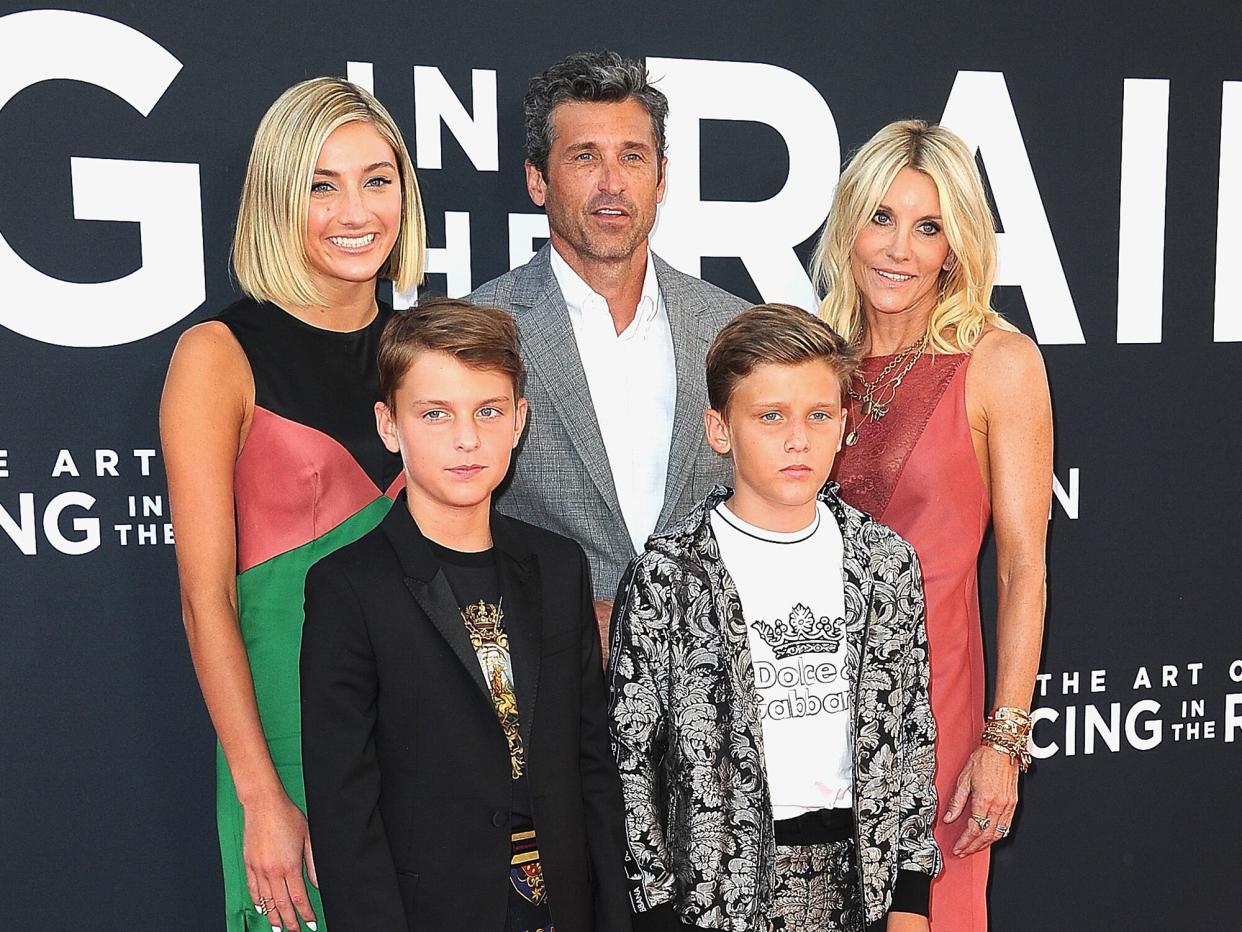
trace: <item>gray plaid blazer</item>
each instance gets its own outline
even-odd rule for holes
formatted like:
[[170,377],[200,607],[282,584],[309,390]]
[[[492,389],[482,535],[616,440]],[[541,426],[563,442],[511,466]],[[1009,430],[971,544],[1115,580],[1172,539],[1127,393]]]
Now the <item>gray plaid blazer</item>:
[[[526,264],[481,286],[468,297],[472,302],[506,308],[516,319],[527,376],[525,394],[529,404],[528,424],[509,477],[498,492],[497,508],[504,513],[579,541],[588,556],[596,599],[612,599],[627,564],[636,556],[623,517],[568,311],[550,263],[551,244],[547,244]],[[676,400],[664,501],[656,529],[657,533],[690,511],[716,484],[732,482],[729,460],[714,453],[706,443],[701,416],[708,403],[705,379],[705,355],[718,330],[748,304],[743,300],[701,280],[679,272],[652,253],[659,287],[669,316],[676,368]]]

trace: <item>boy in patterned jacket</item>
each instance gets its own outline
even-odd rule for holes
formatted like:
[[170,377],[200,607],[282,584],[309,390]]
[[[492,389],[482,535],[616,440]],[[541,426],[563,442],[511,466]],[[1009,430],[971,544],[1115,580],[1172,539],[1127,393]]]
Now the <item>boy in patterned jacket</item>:
[[719,930],[723,932],[926,932],[928,891],[942,858],[931,833],[936,803],[933,781],[935,727],[928,702],[928,665],[921,576],[913,549],[890,529],[841,501],[828,477],[845,433],[844,398],[857,357],[827,325],[798,307],[761,304],[724,326],[707,355],[708,408],[704,423],[711,448],[733,460],[735,489],[719,487],[677,525],[650,539],[621,582],[612,619],[609,718],[626,803],[627,867],[636,930]]

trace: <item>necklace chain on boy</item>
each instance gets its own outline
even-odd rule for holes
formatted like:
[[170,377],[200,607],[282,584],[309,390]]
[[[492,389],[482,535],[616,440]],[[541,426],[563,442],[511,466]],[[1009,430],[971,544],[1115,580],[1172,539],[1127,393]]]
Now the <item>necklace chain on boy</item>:
[[[868,421],[877,422],[888,413],[898,388],[922,355],[927,345],[927,338],[924,336],[894,356],[882,370],[873,382],[868,382],[859,372],[855,372],[853,378],[862,383],[864,391],[860,394],[851,384],[848,390],[850,397],[859,402],[859,422],[847,436],[845,442],[849,446],[856,444],[862,424]],[[900,366],[900,371],[890,376]]]

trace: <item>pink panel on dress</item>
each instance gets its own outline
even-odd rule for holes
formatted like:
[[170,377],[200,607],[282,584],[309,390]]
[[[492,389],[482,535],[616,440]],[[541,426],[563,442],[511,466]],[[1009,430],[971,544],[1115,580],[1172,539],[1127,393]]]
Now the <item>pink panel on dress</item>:
[[249,433],[235,466],[234,485],[237,505],[238,573],[305,544],[342,523],[383,494],[345,447],[324,433],[256,406]]
[[406,482],[404,470],[402,470],[390,485],[385,493],[386,497],[394,500],[397,496],[405,487]]

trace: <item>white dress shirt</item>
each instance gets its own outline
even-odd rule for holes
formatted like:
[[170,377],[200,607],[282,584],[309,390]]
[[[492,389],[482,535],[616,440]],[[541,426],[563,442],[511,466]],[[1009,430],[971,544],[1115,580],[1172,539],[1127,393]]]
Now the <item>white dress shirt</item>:
[[553,247],[551,251],[551,265],[567,307],[608,459],[619,504],[635,553],[642,553],[646,539],[655,529],[663,505],[676,396],[675,358],[668,316],[649,251],[642,291],[635,317],[624,331],[618,335],[606,299],[591,289]]

